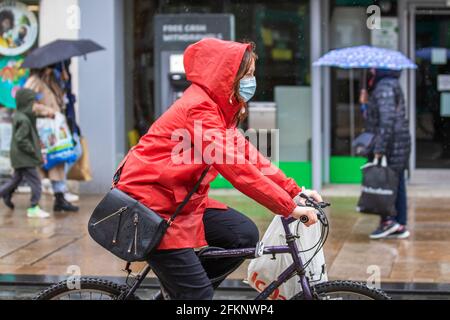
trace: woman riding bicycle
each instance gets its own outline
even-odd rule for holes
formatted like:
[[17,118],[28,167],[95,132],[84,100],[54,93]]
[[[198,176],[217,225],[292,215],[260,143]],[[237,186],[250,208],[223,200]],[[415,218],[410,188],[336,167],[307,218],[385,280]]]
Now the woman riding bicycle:
[[[214,289],[218,287],[224,276],[233,271],[244,261],[240,258],[201,261],[193,249],[208,246],[228,249],[254,247],[259,240],[258,228],[251,220],[239,212],[208,197],[209,185],[219,173],[243,193],[275,213],[286,217],[291,216],[298,219],[305,215],[309,219],[308,226],[315,224],[318,220],[313,208],[298,206],[303,203],[298,195],[302,192],[318,201],[323,201],[317,192],[302,189],[259,153],[237,130],[237,126],[247,114],[247,103],[253,96],[256,89],[254,44],[242,43],[212,39],[204,39],[188,47],[185,52],[184,63],[187,78],[192,84],[185,92],[152,126],[148,132],[124,159],[120,178],[117,187],[156,212],[167,220],[200,178],[206,167],[210,168],[200,187],[165,234],[157,250],[150,255],[148,262],[171,299],[212,299]],[[210,279],[216,279],[213,284]],[[237,141],[242,143],[240,148]]]

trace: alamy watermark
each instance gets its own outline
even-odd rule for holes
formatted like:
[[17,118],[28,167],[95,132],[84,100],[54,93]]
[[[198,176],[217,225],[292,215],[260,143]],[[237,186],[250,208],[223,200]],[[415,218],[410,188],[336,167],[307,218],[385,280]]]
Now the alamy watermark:
[[66,23],[66,27],[70,30],[80,30],[81,28],[81,10],[79,6],[77,5],[72,5],[67,8],[66,12],[67,16]]
[[66,281],[66,285],[69,290],[80,290],[81,288],[81,270],[80,266],[76,265],[72,265],[67,268],[66,274],[70,274],[69,275]]
[[367,287],[371,288],[372,289],[381,289],[381,270],[380,266],[376,265],[371,265],[367,267],[366,273],[370,275],[367,279],[366,283]]
[[372,5],[367,8],[366,13],[370,15],[367,20],[366,24],[368,29],[373,30],[377,30],[381,29],[381,8],[377,5]]

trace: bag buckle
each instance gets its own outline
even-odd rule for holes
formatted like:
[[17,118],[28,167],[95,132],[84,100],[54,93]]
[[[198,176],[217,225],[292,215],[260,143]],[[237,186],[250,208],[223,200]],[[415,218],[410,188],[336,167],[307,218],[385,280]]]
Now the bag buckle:
[[174,219],[170,218],[167,222],[167,223],[169,227],[172,226],[173,222],[174,224]]

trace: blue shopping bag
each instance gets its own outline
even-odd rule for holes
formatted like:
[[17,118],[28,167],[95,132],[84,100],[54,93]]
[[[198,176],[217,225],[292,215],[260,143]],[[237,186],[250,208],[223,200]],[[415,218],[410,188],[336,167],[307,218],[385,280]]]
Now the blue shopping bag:
[[41,143],[42,153],[44,160],[43,169],[47,171],[62,163],[72,163],[76,161],[77,157],[74,146],[73,138],[68,127],[65,117],[60,113],[56,113],[54,118],[41,118],[37,120],[37,126]]

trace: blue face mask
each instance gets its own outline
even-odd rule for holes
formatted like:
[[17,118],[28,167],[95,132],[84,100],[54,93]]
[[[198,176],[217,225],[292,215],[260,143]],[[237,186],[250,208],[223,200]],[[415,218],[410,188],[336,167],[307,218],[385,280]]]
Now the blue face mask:
[[255,94],[257,85],[256,83],[256,79],[255,77],[252,77],[248,78],[244,78],[240,80],[240,85],[239,94],[245,102],[247,102],[251,99],[252,99]]

